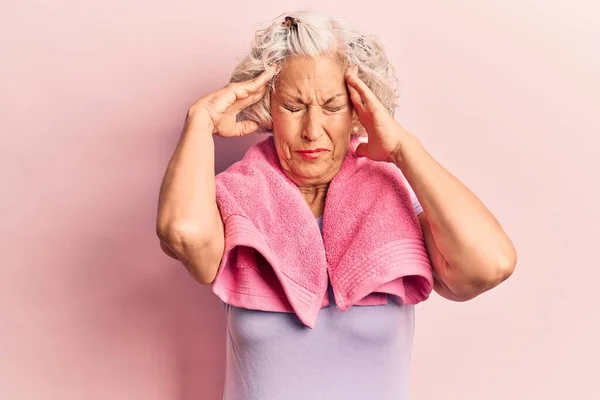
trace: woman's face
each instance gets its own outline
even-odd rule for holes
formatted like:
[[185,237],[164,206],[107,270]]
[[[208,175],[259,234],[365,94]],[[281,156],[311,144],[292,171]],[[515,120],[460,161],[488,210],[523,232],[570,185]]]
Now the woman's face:
[[299,186],[319,185],[330,182],[338,171],[347,152],[351,133],[353,111],[345,80],[345,72],[335,59],[324,57],[315,58],[303,57],[294,57],[286,60],[285,66],[278,75],[275,90],[271,97],[271,114],[273,121],[274,142],[280,163],[287,176]]

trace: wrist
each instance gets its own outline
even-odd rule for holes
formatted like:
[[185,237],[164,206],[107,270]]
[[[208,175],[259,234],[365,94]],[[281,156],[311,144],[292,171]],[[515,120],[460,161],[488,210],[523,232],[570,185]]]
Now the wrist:
[[399,140],[394,150],[392,151],[391,156],[392,161],[401,169],[405,165],[407,160],[407,156],[416,150],[416,149],[421,147],[421,144],[417,137],[411,134],[406,133],[401,140]]
[[186,115],[185,122],[185,130],[201,131],[211,135],[214,133],[215,127],[211,117],[205,107],[196,104],[189,109]]

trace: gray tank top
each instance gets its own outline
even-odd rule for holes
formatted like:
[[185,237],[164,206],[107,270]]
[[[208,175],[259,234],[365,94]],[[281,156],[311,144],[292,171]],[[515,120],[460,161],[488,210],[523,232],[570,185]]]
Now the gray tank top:
[[[259,311],[240,308],[225,304],[227,328],[224,400],[362,400],[366,399],[389,400],[407,400],[409,395],[409,369],[414,327],[414,306],[392,303],[376,306],[355,306],[344,312],[338,311],[330,285],[328,293],[332,304],[320,310],[316,327],[312,330],[303,325],[295,314]],[[421,213],[422,209],[413,191],[409,187],[416,213]],[[322,227],[322,219],[318,217],[317,221]]]

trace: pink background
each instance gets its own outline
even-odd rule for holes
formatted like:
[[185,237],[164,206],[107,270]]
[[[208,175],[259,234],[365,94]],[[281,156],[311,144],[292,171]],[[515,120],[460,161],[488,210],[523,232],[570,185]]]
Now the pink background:
[[[181,266],[161,253],[154,231],[158,187],[175,144],[188,106],[201,96],[224,85],[236,60],[246,51],[256,27],[285,11],[278,1],[73,1],[19,0],[0,4],[0,180],[1,184],[0,399],[110,399],[219,399],[223,377],[224,322],[221,308],[207,288],[196,285]],[[382,38],[401,80],[402,96],[398,119],[424,142],[434,156],[473,189],[496,214],[519,249],[519,264],[513,277],[502,286],[468,303],[450,303],[435,295],[418,309],[412,377],[413,399],[598,399],[600,315],[596,293],[600,277],[598,252],[599,224],[600,40],[599,7],[594,0],[398,1],[318,1],[294,4],[342,16]],[[258,136],[217,141],[219,170],[234,162]]]

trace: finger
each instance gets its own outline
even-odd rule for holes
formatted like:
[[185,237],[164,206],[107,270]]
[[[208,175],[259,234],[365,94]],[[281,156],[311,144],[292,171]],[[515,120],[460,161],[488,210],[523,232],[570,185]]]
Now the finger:
[[238,136],[242,136],[247,135],[254,132],[258,129],[258,125],[255,121],[245,120],[244,121],[240,121],[236,123],[235,127],[236,135]]
[[266,86],[269,82],[277,73],[277,69],[273,67],[268,68],[259,75],[253,79],[248,82],[248,90],[252,91],[256,91]]
[[367,154],[367,150],[368,144],[366,143],[360,143],[357,147],[355,151],[356,156],[359,157],[365,157]]
[[346,78],[348,85],[357,90],[362,100],[364,105],[372,109],[383,107],[383,106],[379,100],[371,90],[358,76],[358,74],[355,68],[352,68],[347,71]]
[[238,112],[247,107],[261,100],[264,96],[266,92],[266,87],[263,87],[256,92],[251,94],[244,98],[236,100],[234,107]]
[[353,87],[349,85],[347,85],[353,105],[354,105],[358,112],[363,113],[364,111],[364,105],[361,97],[357,90]]
[[[252,95],[261,93],[259,99],[264,95],[263,91],[267,88],[267,85],[274,75],[276,70],[272,69],[267,69],[259,75],[251,80],[240,82],[230,84],[230,88],[232,89],[236,96],[236,100],[242,100],[246,99]],[[258,99],[251,102],[250,104],[259,100]]]

